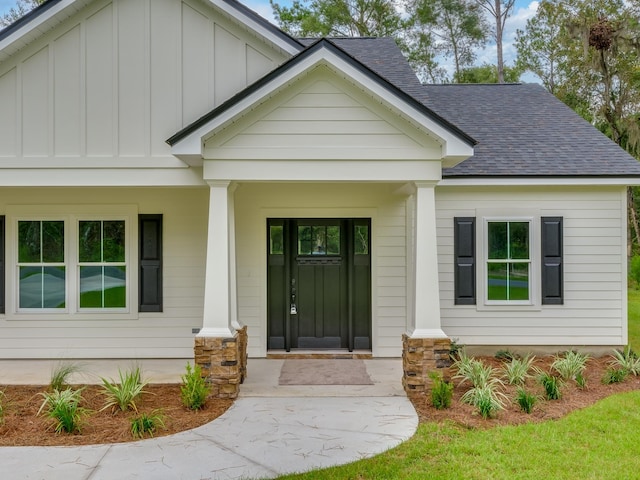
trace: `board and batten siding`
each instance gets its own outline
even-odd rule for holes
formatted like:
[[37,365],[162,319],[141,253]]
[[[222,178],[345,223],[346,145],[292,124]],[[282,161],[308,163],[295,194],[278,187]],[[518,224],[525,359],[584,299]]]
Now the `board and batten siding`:
[[295,184],[291,183],[253,184],[239,184],[235,194],[238,307],[239,321],[248,326],[249,340],[248,347],[249,357],[265,357],[267,344],[266,265],[267,231],[267,218],[372,218],[372,348],[374,357],[397,357],[401,355],[401,336],[406,330],[406,255],[405,196],[393,194],[398,186],[381,184]]
[[[30,189],[0,189],[0,212],[10,211],[12,205],[66,205],[70,206],[89,203],[99,208],[104,205],[132,205],[137,213],[163,214],[163,245],[164,297],[163,312],[138,313],[135,299],[130,306],[130,314],[125,316],[98,314],[91,318],[82,318],[61,314],[57,319],[38,314],[0,315],[0,358],[189,358],[193,356],[194,329],[202,327],[208,208],[208,188],[141,189],[115,188],[95,189]],[[7,280],[15,283],[16,265],[7,265]],[[15,238],[7,238],[6,249],[15,249]],[[128,266],[132,275],[137,275],[138,265],[131,262]],[[138,250],[136,237],[131,248]],[[137,218],[133,218],[132,228],[136,228]]]
[[93,2],[0,64],[0,167],[40,166],[44,162],[51,166],[125,166],[139,160],[154,165],[179,166],[180,162],[172,156],[165,140],[286,60],[284,54],[275,50],[219,13],[206,2],[195,0],[115,0]]
[[[499,187],[484,188],[438,187],[436,191],[439,268],[442,328],[446,334],[464,344],[475,345],[624,345],[627,341],[626,270],[626,193],[623,187],[522,187],[517,188]],[[477,305],[454,305],[453,227],[455,217],[477,217],[477,227],[481,227],[483,211],[500,216],[503,211],[508,215],[515,210],[534,215],[534,222],[540,222],[539,216],[564,217],[564,305],[540,305],[536,308],[500,307],[483,308],[481,296],[477,298]],[[482,244],[477,244],[478,272],[482,271]],[[539,253],[533,269],[540,269]],[[478,282],[483,281],[480,274]]]

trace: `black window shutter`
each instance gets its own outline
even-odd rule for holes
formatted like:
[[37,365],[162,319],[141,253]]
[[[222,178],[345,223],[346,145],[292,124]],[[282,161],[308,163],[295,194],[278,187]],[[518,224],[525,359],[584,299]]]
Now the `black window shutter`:
[[162,222],[163,218],[161,214],[139,214],[139,312],[161,312],[163,308],[162,261]]
[[475,232],[475,217],[454,217],[454,279],[455,301],[455,305],[472,305],[476,304],[476,263]]
[[0,313],[5,313],[5,217],[0,215]]
[[563,217],[541,217],[541,242],[542,264],[541,286],[542,294],[542,304],[560,305],[563,304]]

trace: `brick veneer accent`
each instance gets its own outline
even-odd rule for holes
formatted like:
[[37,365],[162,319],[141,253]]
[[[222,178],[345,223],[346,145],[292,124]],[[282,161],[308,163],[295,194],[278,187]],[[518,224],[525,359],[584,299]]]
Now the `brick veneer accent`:
[[452,363],[450,359],[450,352],[451,340],[447,338],[411,338],[405,333],[402,338],[403,348],[403,386],[407,394],[423,393],[429,389],[432,381],[429,377],[430,372],[441,372],[445,381],[450,379],[450,367]]
[[194,349],[195,363],[201,367],[203,376],[212,387],[211,395],[218,398],[237,398],[240,386],[246,376],[247,352],[247,326],[235,332],[235,336],[226,338],[214,337],[195,337],[195,345]]

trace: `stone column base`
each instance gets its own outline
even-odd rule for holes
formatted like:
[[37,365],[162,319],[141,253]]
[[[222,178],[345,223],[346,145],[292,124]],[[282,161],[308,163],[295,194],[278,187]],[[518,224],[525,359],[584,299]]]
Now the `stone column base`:
[[430,389],[432,380],[428,377],[431,372],[440,372],[447,382],[450,378],[450,367],[452,363],[450,356],[450,350],[451,340],[447,338],[411,338],[405,333],[402,338],[403,342],[403,385],[405,392],[409,395],[423,393]]
[[195,356],[195,363],[201,367],[203,376],[212,387],[211,395],[217,398],[237,398],[240,387],[246,376],[247,352],[247,327],[245,326],[232,337],[227,338],[213,337],[196,337],[194,350]]

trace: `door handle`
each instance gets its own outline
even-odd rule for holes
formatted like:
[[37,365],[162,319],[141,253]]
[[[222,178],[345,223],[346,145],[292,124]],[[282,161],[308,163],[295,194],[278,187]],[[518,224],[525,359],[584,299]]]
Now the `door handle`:
[[291,280],[291,299],[290,310],[290,314],[293,315],[297,314],[296,297],[296,290],[295,285],[296,281],[294,277]]

